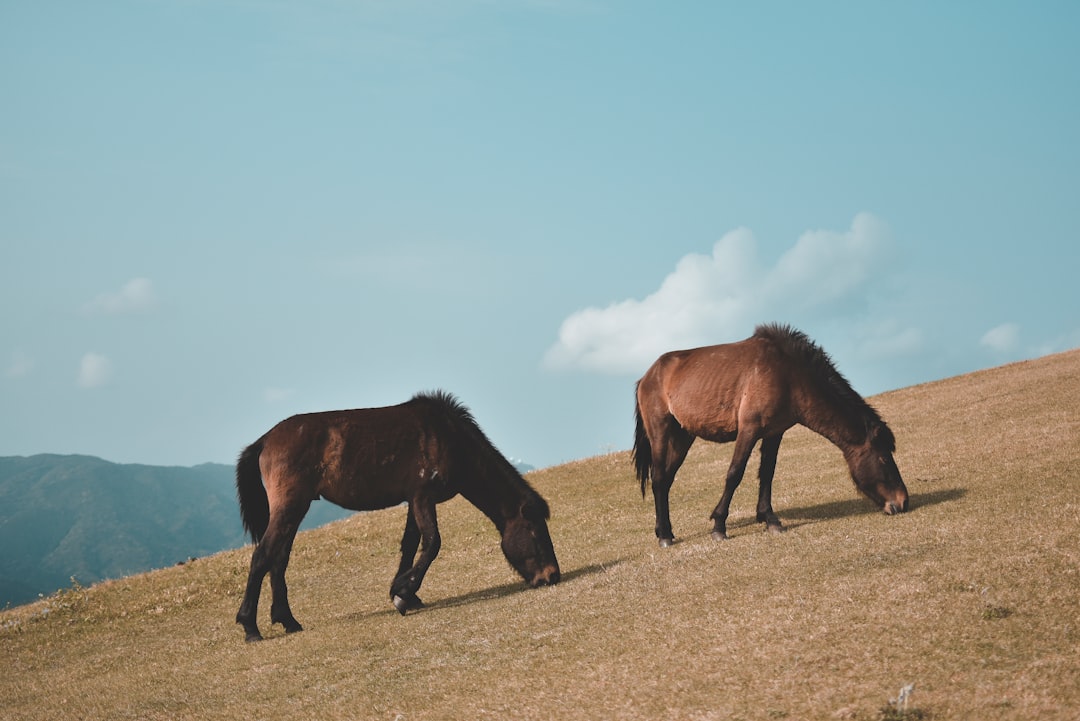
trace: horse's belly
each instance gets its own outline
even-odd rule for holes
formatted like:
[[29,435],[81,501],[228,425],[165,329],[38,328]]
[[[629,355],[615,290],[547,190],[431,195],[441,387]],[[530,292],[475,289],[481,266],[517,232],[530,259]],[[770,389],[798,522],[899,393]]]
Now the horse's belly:
[[704,428],[699,432],[694,434],[705,440],[713,442],[722,443],[730,442],[735,440],[737,436],[737,432],[718,428]]
[[362,511],[378,510],[398,505],[409,500],[408,490],[404,485],[373,482],[361,477],[347,480],[339,479],[324,479],[318,490],[320,497],[337,505],[351,510]]
[[357,511],[373,511],[402,504],[406,499],[389,496],[367,495],[352,493],[347,494],[332,491],[320,493],[320,498],[347,509]]
[[738,430],[738,421],[735,414],[724,409],[722,412],[709,415],[689,409],[674,409],[673,414],[677,422],[688,432],[697,437],[714,442],[729,442],[736,438]]
[[359,474],[350,477],[324,478],[317,491],[321,497],[344,508],[357,511],[378,510],[410,502],[419,497],[427,498],[438,504],[453,497],[457,493],[443,482],[437,473],[433,477],[427,470],[414,473],[381,472],[373,475]]

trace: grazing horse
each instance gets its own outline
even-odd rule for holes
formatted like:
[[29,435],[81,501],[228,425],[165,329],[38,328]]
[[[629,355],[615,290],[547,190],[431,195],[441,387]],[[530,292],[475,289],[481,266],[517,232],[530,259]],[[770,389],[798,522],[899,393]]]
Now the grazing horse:
[[670,546],[674,540],[669,511],[669,490],[696,436],[715,442],[735,441],[734,453],[727,472],[722,497],[712,513],[714,539],[725,539],[730,500],[741,480],[754,445],[761,440],[757,519],[773,531],[784,530],[771,505],[772,482],[782,433],[798,423],[825,437],[841,449],[856,487],[889,515],[908,510],[908,493],[893,457],[896,440],[887,425],[836,369],[828,355],[801,332],[784,325],[758,325],[753,336],[740,342],[665,353],[650,367],[636,385],[636,431],[633,455],[643,496],[647,482],[652,480],[656,519],[655,533],[662,547]]
[[[269,572],[272,592],[271,623],[281,623],[288,634],[303,630],[288,606],[285,572],[296,532],[312,501],[323,498],[351,510],[373,510],[408,503],[399,567],[390,589],[391,601],[401,614],[423,605],[416,594],[441,545],[435,506],[460,493],[490,519],[502,535],[501,548],[510,564],[532,588],[557,583],[561,575],[546,522],[550,515],[547,503],[485,436],[467,408],[446,392],[418,394],[407,403],[385,408],[346,410],[296,415],[279,423],[241,453],[237,466],[237,486],[242,522],[255,543],[245,594],[235,620],[245,628],[247,642],[262,639],[255,619],[263,579]],[[418,562],[413,563],[422,539],[423,545]]]

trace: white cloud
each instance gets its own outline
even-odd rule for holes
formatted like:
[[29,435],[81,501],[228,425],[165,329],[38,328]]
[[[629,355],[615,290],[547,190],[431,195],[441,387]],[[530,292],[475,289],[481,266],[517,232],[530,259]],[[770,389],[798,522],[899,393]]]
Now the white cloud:
[[107,383],[112,374],[112,362],[103,355],[93,352],[88,352],[81,358],[77,380],[79,387],[90,389],[99,387]]
[[860,329],[859,335],[863,338],[859,346],[859,350],[862,356],[874,360],[878,360],[916,355],[924,349],[925,345],[924,333],[921,329],[910,327],[901,327],[895,322],[880,322],[875,330]]
[[270,387],[263,390],[263,395],[264,401],[268,403],[276,403],[286,400],[294,395],[295,391],[293,389]]
[[[727,233],[716,243],[710,255],[694,254],[683,257],[654,293],[641,300],[627,299],[603,308],[586,308],[567,317],[560,327],[558,341],[546,351],[544,362],[548,368],[575,368],[616,373],[640,373],[664,351],[718,342],[718,338],[740,338],[761,321],[789,319],[795,310],[802,314],[851,300],[880,270],[890,240],[886,226],[872,215],[863,212],[855,217],[849,230],[842,232],[820,230],[803,233],[772,267],[763,267],[758,257],[756,240],[750,230],[742,228]],[[898,341],[905,346],[919,341],[910,335]]]
[[877,268],[889,239],[888,232],[883,223],[867,212],[855,216],[850,230],[843,233],[821,230],[804,233],[765,277],[765,292],[773,300],[796,300],[805,304],[820,305],[843,299],[864,285]]
[[89,313],[114,314],[124,314],[150,311],[156,306],[156,295],[151,280],[144,278],[134,278],[126,283],[119,291],[100,294],[95,299],[84,306],[84,310]]
[[1054,338],[1048,340],[1040,344],[1033,349],[1034,355],[1037,357],[1080,348],[1080,328],[1060,335]]
[[1014,323],[1006,323],[995,327],[985,333],[980,340],[980,344],[997,352],[1007,352],[1013,350],[1017,347],[1019,338],[1019,326]]
[[23,351],[16,351],[12,355],[5,371],[5,376],[12,379],[27,376],[32,372],[35,364],[33,359]]

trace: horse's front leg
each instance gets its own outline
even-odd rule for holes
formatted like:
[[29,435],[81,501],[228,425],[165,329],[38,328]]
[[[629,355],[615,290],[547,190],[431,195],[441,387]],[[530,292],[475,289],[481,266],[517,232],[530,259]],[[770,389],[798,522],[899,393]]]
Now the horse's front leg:
[[[403,554],[398,574],[391,587],[391,595],[394,606],[403,615],[409,610],[422,605],[416,594],[431,564],[437,555],[441,546],[441,538],[438,529],[434,502],[426,500],[414,500],[409,507],[410,511],[402,541]],[[416,536],[422,543],[420,556],[414,566],[406,567],[409,559],[416,551]]]
[[780,443],[782,439],[782,435],[763,439],[760,454],[759,483],[759,494],[756,517],[758,522],[765,522],[768,531],[777,533],[785,530],[781,522],[774,512],[771,503],[772,486]]
[[396,608],[403,614],[411,609],[423,607],[423,603],[414,593],[409,597],[396,595],[397,579],[402,577],[413,567],[417,551],[419,547],[421,536],[413,512],[413,506],[411,502],[408,507],[405,527],[400,545],[401,557],[398,569],[395,575],[395,581],[390,590],[390,597]]
[[719,540],[727,539],[726,528],[726,523],[733,494],[742,480],[750,455],[757,440],[756,436],[748,432],[740,432],[736,439],[732,459],[726,475],[724,491],[720,500],[711,515],[714,523],[712,538]]

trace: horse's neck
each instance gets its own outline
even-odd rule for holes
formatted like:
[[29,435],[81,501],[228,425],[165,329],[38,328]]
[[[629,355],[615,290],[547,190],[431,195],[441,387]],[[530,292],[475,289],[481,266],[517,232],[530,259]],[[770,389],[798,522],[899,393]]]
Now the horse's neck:
[[834,401],[820,401],[813,403],[804,403],[804,408],[800,409],[801,423],[811,430],[823,436],[843,451],[846,456],[856,448],[865,444],[867,433],[865,423],[852,412]]
[[506,523],[508,513],[507,509],[513,505],[513,500],[510,495],[512,490],[509,485],[499,483],[494,479],[490,478],[490,473],[478,472],[470,474],[466,485],[461,486],[461,495],[491,520],[501,532]]

